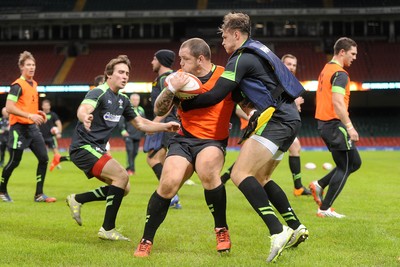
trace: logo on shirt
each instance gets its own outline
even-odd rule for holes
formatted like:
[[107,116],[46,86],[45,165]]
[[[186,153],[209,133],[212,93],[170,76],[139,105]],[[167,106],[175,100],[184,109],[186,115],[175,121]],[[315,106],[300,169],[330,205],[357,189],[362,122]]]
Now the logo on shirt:
[[102,149],[98,147],[95,147],[95,150],[98,152],[103,153],[106,152]]
[[118,122],[120,121],[121,115],[114,115],[109,112],[108,112],[104,114],[103,117],[104,120],[114,122]]
[[270,50],[267,46],[263,45],[260,47],[260,51],[261,50],[265,53],[271,52],[270,51]]
[[109,104],[112,104],[112,101],[111,100],[107,100],[108,105]]
[[117,102],[119,102],[119,108],[122,109],[123,109],[122,103],[123,105],[123,100],[121,99]]

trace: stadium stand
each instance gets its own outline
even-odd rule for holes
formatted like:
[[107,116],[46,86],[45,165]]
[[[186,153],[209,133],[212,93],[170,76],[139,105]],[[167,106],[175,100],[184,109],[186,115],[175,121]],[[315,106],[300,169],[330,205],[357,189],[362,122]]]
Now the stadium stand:
[[2,0],[0,4],[0,13],[26,13],[45,12],[49,12],[72,11],[75,4],[76,0],[64,0],[60,1],[56,0],[43,0],[39,1],[33,0],[17,0],[19,1],[11,0]]
[[[151,1],[143,0],[120,0],[116,2],[112,2],[105,0],[87,0],[83,2],[75,0],[66,0],[62,1],[48,0],[37,1],[33,0],[21,0],[17,1],[11,0],[2,0],[0,4],[0,13],[21,13],[75,11],[79,10],[88,11],[105,11],[146,10],[194,10],[204,7],[208,9],[225,9],[229,10],[246,9],[265,9],[278,8],[282,9],[289,8],[328,8],[337,7],[341,8],[362,7],[370,6],[371,7],[378,7],[399,6],[398,0],[365,0],[353,1],[333,0],[329,1],[317,0],[310,0],[306,1],[296,0],[216,0],[209,1],[189,0],[174,1],[156,0]],[[82,6],[82,8],[73,8],[78,6]]]
[[364,77],[371,77],[372,81],[399,81],[398,62],[400,62],[400,52],[398,43],[390,43],[382,41],[376,41],[374,42],[365,42],[361,44],[366,48],[364,50],[359,58],[363,57],[367,60],[366,65],[370,71],[369,75],[364,75]]
[[[155,51],[162,48],[170,49],[178,53],[180,42],[137,42],[135,43],[88,43],[86,52],[78,55],[64,82],[70,84],[86,84],[92,82],[93,78],[104,71],[104,67],[110,59],[120,54],[127,54],[132,61],[133,69],[131,81],[149,82],[154,79],[150,64]],[[397,43],[390,43],[383,41],[358,41],[358,55],[356,61],[349,70],[352,80],[360,82],[371,81],[398,81],[398,70],[395,64],[400,61],[400,51]],[[0,56],[1,64],[0,69],[1,73],[0,84],[5,85],[15,78],[15,74],[18,70],[16,63],[18,58],[18,54],[25,50],[32,51],[38,62],[38,67],[36,77],[40,84],[52,84],[57,73],[66,57],[60,53],[54,44],[36,45],[22,45],[2,45]],[[280,57],[289,52],[297,57],[299,62],[297,76],[299,80],[316,80],[319,73],[326,62],[331,59],[331,55],[325,54],[319,41],[309,41],[287,42],[278,41],[272,43],[271,49]],[[219,42],[211,45],[213,63],[224,65],[229,57]],[[178,57],[174,67],[179,68]],[[45,68],[42,62],[46,63]]]
[[118,5],[110,4],[110,1],[104,0],[86,0],[86,4],[83,11],[105,11],[128,10],[186,10],[184,9],[192,10],[197,8],[197,0],[172,1],[158,0],[149,1],[145,0],[134,0],[136,1],[128,0],[122,0],[118,1]]
[[[178,53],[180,43],[137,43],[115,44],[107,43],[109,44],[89,44],[89,50],[88,54],[78,55],[71,70],[68,74],[64,82],[70,84],[84,84],[91,83],[94,77],[100,74],[104,73],[104,67],[109,61],[111,59],[121,54],[127,55],[131,61],[132,69],[130,77],[130,81],[137,82],[150,82],[154,80],[155,76],[151,68],[151,62],[156,51],[162,48],[173,50],[177,55]],[[179,68],[179,61],[177,57],[174,67]]]
[[[15,34],[0,44],[0,59],[2,63],[0,67],[0,85],[9,85],[17,76],[19,72],[17,65],[18,54],[25,50],[31,51],[35,57],[38,65],[35,77],[40,85],[61,84],[85,84],[92,83],[94,77],[104,72],[104,67],[110,59],[120,54],[127,54],[132,62],[131,82],[151,82],[155,77],[150,64],[155,51],[163,48],[170,49],[178,53],[180,41],[197,34],[214,37],[214,31],[206,27],[199,29],[195,18],[186,18],[185,23],[193,23],[193,27],[183,27],[181,21],[174,21],[174,18],[168,18],[174,27],[174,33],[170,35],[144,35],[136,36],[136,32],[122,38],[115,34],[104,35],[93,37],[90,27],[84,24],[81,30],[86,33],[78,40],[69,40],[71,35],[58,33],[64,27],[56,24],[51,43],[44,44],[47,39],[18,39],[21,33]],[[115,2],[103,0],[67,0],[63,1],[49,0],[40,1],[26,0],[1,0],[0,5],[0,14],[49,12],[92,11],[132,11],[191,10],[208,9],[212,12],[217,9],[229,10],[307,8],[333,8],[384,7],[399,6],[399,0],[364,0],[354,1],[332,0],[194,0],[181,0],[173,1],[155,0],[150,2],[145,0],[119,0]],[[360,32],[352,37],[358,42],[358,58],[349,70],[352,81],[397,82],[399,78],[397,64],[400,60],[400,51],[398,47],[399,30],[396,28],[390,38],[387,32],[383,36],[365,35],[368,27],[366,23]],[[262,40],[280,57],[287,53],[294,54],[298,59],[297,77],[302,81],[316,80],[324,64],[332,58],[331,51],[336,35],[321,33],[314,37],[309,35],[287,36],[273,35],[255,32],[254,38]],[[361,91],[360,95],[354,94],[351,105],[356,103],[355,110],[366,107],[371,108],[371,112],[359,112],[352,116],[354,124],[361,136],[358,146],[393,146],[400,147],[400,121],[393,119],[399,117],[400,112],[388,113],[385,106],[398,107],[386,94],[387,104],[380,96],[378,100],[381,106],[374,103],[374,92],[367,97],[361,96]],[[310,108],[305,105],[302,115],[303,125],[299,136],[303,146],[324,147],[323,143],[319,136],[313,114],[313,103]],[[229,56],[221,45],[219,35],[210,39],[213,62],[224,66]],[[60,140],[60,146],[67,148],[70,134],[76,125],[75,114],[68,114],[64,133],[66,138]],[[230,146],[236,146],[240,132],[236,120],[231,132]],[[114,134],[111,143],[113,147],[125,146],[118,134]],[[86,49],[69,52],[70,44],[76,42],[82,44]],[[60,100],[57,107],[74,113],[75,109],[67,106]],[[116,20],[104,26],[111,29],[120,23]],[[214,20],[201,19],[202,23],[214,25]],[[179,69],[178,56],[173,68]],[[314,98],[309,97],[305,103],[312,103]],[[71,63],[71,68],[65,68],[67,60]],[[4,28],[2,36],[6,36],[8,28]],[[395,20],[394,26],[398,28],[398,19]],[[380,23],[390,23],[381,18]],[[59,99],[62,94],[53,97]],[[125,27],[131,24],[123,23]],[[362,19],[367,21],[369,16]],[[87,23],[80,21],[76,24]],[[383,113],[377,112],[382,108]],[[270,25],[264,21],[264,25]]]
[[327,56],[321,51],[320,47],[320,43],[317,41],[304,41],[302,42],[280,42],[274,43],[274,49],[275,53],[278,57],[282,57],[285,54],[289,53],[294,55],[298,58],[298,63],[296,75],[299,80],[316,80],[320,71],[324,65],[327,61]]
[[52,84],[53,80],[65,58],[65,56],[57,53],[55,46],[50,44],[36,45],[28,44],[30,45],[14,45],[0,46],[1,51],[0,56],[0,74],[0,85],[8,85],[17,78],[19,74],[18,61],[19,54],[26,50],[32,53],[37,62],[37,67],[35,75],[35,80],[41,85],[45,85]]
[[315,7],[313,8],[323,7],[323,0],[310,0],[306,1],[288,0],[282,0],[278,1],[270,0],[235,0],[231,1],[227,0],[214,0],[212,1],[208,1],[208,9],[226,9],[230,10],[245,9],[276,8],[306,8]]
[[349,1],[337,0],[333,0],[333,6],[335,7],[339,7],[343,8],[348,7],[380,7],[397,6],[399,5],[399,1],[395,0],[365,0]]

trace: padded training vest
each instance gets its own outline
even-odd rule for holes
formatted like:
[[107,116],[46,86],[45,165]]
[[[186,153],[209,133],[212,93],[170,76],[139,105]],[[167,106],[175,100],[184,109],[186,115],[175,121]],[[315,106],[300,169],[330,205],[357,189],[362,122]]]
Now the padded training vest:
[[[301,95],[305,90],[301,84],[276,55],[266,46],[258,41],[250,39],[233,53],[231,57],[232,57],[239,53],[246,52],[246,50],[250,50],[268,62],[271,66],[280,84],[276,89],[269,91],[261,81],[255,78],[244,78],[240,83],[240,88],[243,92],[259,109],[264,110],[270,106],[275,104],[275,99],[280,95],[279,91],[284,91],[294,99]],[[253,90],[258,90],[257,96],[253,97],[250,95],[254,94]]]

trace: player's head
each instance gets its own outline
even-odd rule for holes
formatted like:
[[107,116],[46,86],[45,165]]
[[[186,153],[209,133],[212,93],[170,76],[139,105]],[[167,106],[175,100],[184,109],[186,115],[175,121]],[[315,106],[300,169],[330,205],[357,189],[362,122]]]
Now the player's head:
[[250,37],[251,33],[251,23],[250,18],[247,14],[238,12],[240,13],[231,12],[224,16],[223,23],[220,27],[219,30],[222,35],[223,42],[222,43],[227,53],[232,53],[242,45],[244,41]]
[[347,51],[351,50],[352,47],[357,47],[357,43],[353,40],[347,37],[341,37],[335,42],[334,47],[334,53],[335,55],[339,54],[341,50]]
[[48,100],[46,99],[42,101],[42,105],[41,106],[43,111],[46,113],[50,112],[51,108],[51,104],[50,100]]
[[297,67],[297,59],[294,55],[290,54],[285,54],[281,59],[282,62],[289,70],[291,72],[295,75]]
[[154,55],[152,62],[151,61],[152,67],[154,72],[159,72],[161,66],[171,69],[172,66],[175,60],[175,54],[173,51],[166,49],[160,49],[162,50],[158,50]]
[[30,79],[34,76],[36,67],[36,63],[35,59],[31,53],[27,51],[25,51],[19,55],[18,65],[21,71],[21,75],[26,78]]
[[105,79],[105,76],[103,75],[99,75],[95,77],[94,80],[94,86],[96,86],[96,87],[103,84]]
[[113,59],[106,65],[105,70],[105,75],[106,81],[112,90],[118,90],[124,88],[129,79],[130,69],[131,71],[131,65],[130,61],[126,55],[119,55],[118,57]]
[[211,70],[209,69],[211,62],[211,51],[209,46],[203,39],[199,38],[191,38],[182,43],[179,51],[180,63],[181,68],[183,71],[191,73],[197,76],[201,75],[204,69],[208,73]]
[[130,100],[131,104],[135,107],[138,107],[140,102],[140,95],[135,93],[130,96]]
[[334,57],[335,60],[339,62],[343,67],[350,67],[351,63],[357,58],[357,43],[353,40],[347,37],[342,37],[338,39],[333,47]]
[[347,37],[342,37],[338,39],[334,45],[334,54],[335,60],[338,60],[341,65],[345,67],[349,67],[351,65],[352,61],[356,59],[357,51],[357,43],[353,40]]

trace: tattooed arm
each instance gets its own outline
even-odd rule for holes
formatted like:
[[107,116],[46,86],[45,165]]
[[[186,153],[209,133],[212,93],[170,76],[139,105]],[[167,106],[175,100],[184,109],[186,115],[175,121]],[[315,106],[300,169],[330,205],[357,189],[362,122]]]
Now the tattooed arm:
[[154,109],[154,113],[158,116],[163,116],[169,112],[174,103],[173,101],[174,99],[174,93],[167,89],[164,89],[159,95],[156,100],[155,102]]

